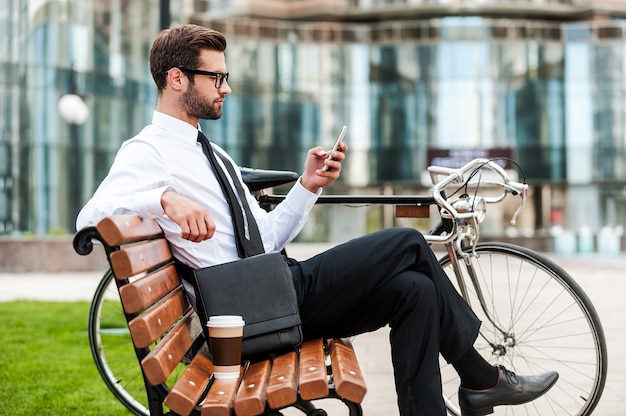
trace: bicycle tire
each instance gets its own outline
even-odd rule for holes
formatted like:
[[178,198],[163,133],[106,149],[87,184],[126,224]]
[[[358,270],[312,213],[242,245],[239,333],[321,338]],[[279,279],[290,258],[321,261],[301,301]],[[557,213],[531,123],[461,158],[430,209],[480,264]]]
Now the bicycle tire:
[[112,271],[108,270],[104,275],[96,290],[90,307],[88,328],[90,349],[98,371],[106,385],[113,394],[129,411],[138,416],[148,416],[147,400],[142,373],[132,342]]
[[[554,262],[529,249],[506,243],[479,243],[476,248],[477,257],[472,257],[472,264],[486,304],[495,321],[508,335],[503,335],[487,317],[478,302],[475,288],[469,284],[467,268],[461,259],[459,265],[467,282],[469,302],[482,322],[480,334],[474,346],[492,364],[500,364],[521,375],[532,375],[556,369],[560,376],[555,386],[540,398],[523,405],[494,407],[495,415],[535,414],[542,415],[590,415],[598,403],[605,385],[607,373],[607,348],[603,330],[598,315],[589,299],[572,277]],[[449,414],[460,415],[457,398],[459,379],[452,366],[440,359],[444,400]],[[440,259],[440,263],[459,291],[450,257],[446,255]]]

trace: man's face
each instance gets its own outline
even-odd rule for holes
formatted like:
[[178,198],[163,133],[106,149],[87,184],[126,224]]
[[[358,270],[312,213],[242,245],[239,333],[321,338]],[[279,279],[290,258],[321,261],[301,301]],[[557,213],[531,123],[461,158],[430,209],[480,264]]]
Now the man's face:
[[[226,95],[232,92],[226,79],[221,86],[217,87],[216,77],[200,74],[194,74],[194,83],[190,82],[187,89],[181,96],[181,104],[189,116],[201,119],[215,120],[221,118],[223,102]],[[224,53],[210,50],[204,50],[200,56],[200,65],[195,69],[212,72],[225,73],[227,72]]]

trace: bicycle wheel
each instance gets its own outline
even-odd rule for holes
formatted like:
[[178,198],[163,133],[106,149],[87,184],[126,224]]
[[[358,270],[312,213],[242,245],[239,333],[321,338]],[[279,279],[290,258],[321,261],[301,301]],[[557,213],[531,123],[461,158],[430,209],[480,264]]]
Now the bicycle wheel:
[[[533,414],[538,415],[589,415],[598,403],[606,381],[607,363],[606,341],[598,316],[592,304],[580,287],[563,269],[545,257],[523,247],[502,243],[480,243],[476,248],[477,257],[472,257],[470,266],[460,259],[459,266],[467,286],[468,301],[483,324],[474,347],[492,364],[500,364],[521,375],[531,375],[556,370],[560,376],[556,385],[543,396],[525,405],[495,407],[495,415]],[[441,359],[443,392],[449,414],[461,415],[457,400],[459,380],[452,366]],[[450,257],[446,255],[439,261],[459,291],[459,288]],[[482,308],[476,293],[482,292],[484,303]],[[472,270],[477,283],[471,284],[470,276]]]
[[[90,348],[97,368],[104,382],[117,399],[129,410],[137,416],[149,416],[148,401],[142,371],[133,345],[113,273],[109,270],[105,273],[96,290],[90,308],[88,328]],[[174,370],[166,382],[156,387],[160,396],[165,397],[169,390],[183,373],[192,358],[201,345],[194,344],[188,353]],[[192,414],[199,414],[199,409],[195,409]],[[168,411],[164,406],[164,412]]]
[[140,416],[148,416],[147,401],[142,372],[137,359],[124,314],[113,274],[110,269],[105,274],[98,285],[91,304],[89,316],[89,341],[92,354],[97,368],[104,382],[117,399],[134,414]]

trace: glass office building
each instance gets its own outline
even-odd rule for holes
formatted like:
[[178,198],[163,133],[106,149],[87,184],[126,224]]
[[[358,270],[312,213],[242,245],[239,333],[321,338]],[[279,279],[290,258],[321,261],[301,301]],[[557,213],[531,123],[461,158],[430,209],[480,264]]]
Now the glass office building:
[[[320,144],[329,147],[342,125],[348,125],[349,156],[338,192],[379,192],[390,187],[395,193],[425,192],[422,174],[430,162],[457,163],[473,156],[511,156],[521,167],[532,190],[533,208],[525,226],[535,231],[545,230],[564,213],[563,226],[574,229],[626,222],[626,5],[616,1],[568,0],[411,0],[397,1],[317,0],[250,1],[197,0],[176,2],[172,25],[187,20],[223,31],[229,42],[227,57],[233,94],[227,98],[223,119],[203,124],[212,139],[226,148],[241,165],[300,171],[307,148]],[[73,231],[73,218],[106,172],[121,141],[133,135],[150,120],[156,97],[147,65],[148,49],[158,29],[158,1],[5,1],[0,13],[0,86],[0,233]],[[67,123],[57,111],[59,96],[74,91],[84,98],[90,115],[83,125]]]

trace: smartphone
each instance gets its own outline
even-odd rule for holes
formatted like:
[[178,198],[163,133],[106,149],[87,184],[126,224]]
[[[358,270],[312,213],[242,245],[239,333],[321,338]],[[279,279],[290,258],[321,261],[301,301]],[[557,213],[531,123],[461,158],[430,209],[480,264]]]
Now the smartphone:
[[[328,160],[332,159],[332,153],[337,150],[340,143],[342,142],[347,130],[347,126],[343,126],[343,127],[336,140],[332,149],[329,153],[327,158]],[[329,169],[328,165],[324,165],[322,169],[322,171],[326,171]]]

